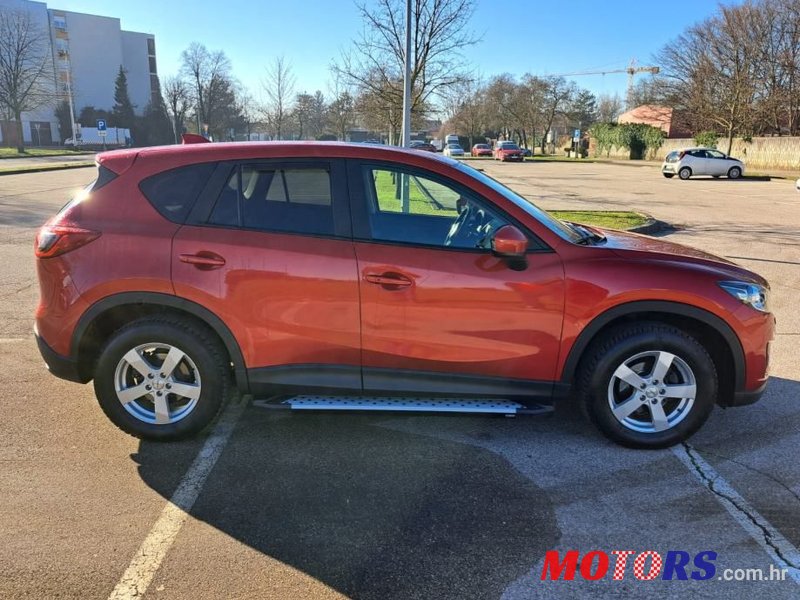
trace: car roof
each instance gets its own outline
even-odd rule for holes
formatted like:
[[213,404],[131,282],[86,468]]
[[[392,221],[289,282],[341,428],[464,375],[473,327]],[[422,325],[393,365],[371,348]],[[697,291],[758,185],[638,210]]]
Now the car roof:
[[125,149],[109,151],[98,154],[96,159],[98,163],[119,174],[136,162],[158,162],[164,164],[163,170],[187,164],[228,160],[299,158],[339,158],[382,159],[400,162],[419,163],[420,160],[431,161],[439,161],[449,165],[458,164],[449,158],[433,154],[422,155],[410,149],[384,145],[375,145],[341,142],[295,141],[273,141],[271,142],[220,142],[173,145]]

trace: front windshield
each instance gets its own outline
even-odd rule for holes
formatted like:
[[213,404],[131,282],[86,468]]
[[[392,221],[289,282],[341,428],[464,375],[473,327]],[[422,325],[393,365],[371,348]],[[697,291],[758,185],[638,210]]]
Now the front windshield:
[[483,172],[461,162],[453,161],[458,163],[455,167],[463,172],[489,187],[525,211],[563,239],[573,243],[579,242],[582,237],[580,233],[565,223],[559,220],[501,183]]
[[515,150],[513,149],[518,149],[518,147],[516,143],[502,143],[500,148],[506,149],[510,149]]

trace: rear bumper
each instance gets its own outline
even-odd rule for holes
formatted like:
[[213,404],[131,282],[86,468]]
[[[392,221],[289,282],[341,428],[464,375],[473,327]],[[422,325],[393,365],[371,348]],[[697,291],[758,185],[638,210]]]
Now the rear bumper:
[[89,379],[82,377],[76,361],[69,357],[62,356],[56,352],[39,336],[37,332],[33,332],[35,337],[39,351],[48,369],[53,375],[66,380],[79,383],[86,383]]

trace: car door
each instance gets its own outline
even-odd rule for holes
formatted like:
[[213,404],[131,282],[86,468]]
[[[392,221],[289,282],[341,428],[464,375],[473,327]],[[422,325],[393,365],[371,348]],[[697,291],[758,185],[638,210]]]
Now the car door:
[[726,175],[728,170],[732,164],[732,162],[724,153],[714,150],[706,150],[707,160],[709,164],[709,174],[718,176],[722,175]]
[[691,158],[689,166],[691,167],[693,175],[708,175],[712,174],[710,171],[711,166],[706,154],[705,150],[700,149],[698,150],[693,150],[688,153]]
[[[360,282],[363,380],[365,390],[452,393],[463,392],[549,394],[556,371],[564,300],[564,276],[560,258],[528,231],[530,248],[524,268],[493,255],[489,247],[491,233],[507,223],[522,226],[461,184],[437,174],[388,163],[360,163],[354,160],[349,168],[355,243]],[[407,185],[407,203],[402,200]]]
[[253,391],[275,385],[360,389],[360,335],[358,278],[351,234],[344,165],[339,161],[302,160],[220,163],[188,220],[173,240],[173,282],[176,294],[207,308],[225,322],[241,346]]

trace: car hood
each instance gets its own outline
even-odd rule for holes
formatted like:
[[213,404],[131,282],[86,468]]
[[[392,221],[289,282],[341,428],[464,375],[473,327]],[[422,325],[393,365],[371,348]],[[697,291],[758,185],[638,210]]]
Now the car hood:
[[725,258],[688,246],[644,235],[624,231],[595,228],[588,228],[603,235],[607,239],[602,245],[620,255],[627,257],[636,257],[645,260],[652,260],[669,261],[675,263],[689,263],[703,269],[716,272],[724,277],[752,282],[767,286],[767,281],[759,275]]

